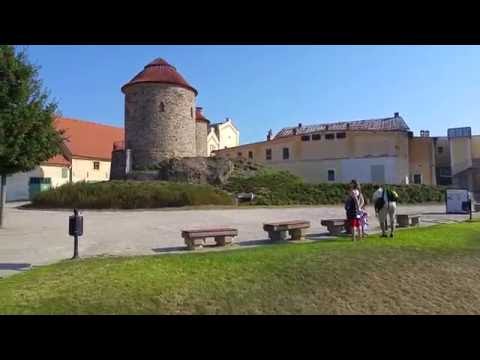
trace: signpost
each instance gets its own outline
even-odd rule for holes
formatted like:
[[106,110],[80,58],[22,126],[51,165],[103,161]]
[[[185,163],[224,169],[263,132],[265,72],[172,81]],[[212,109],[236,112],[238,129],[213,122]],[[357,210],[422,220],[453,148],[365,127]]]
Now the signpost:
[[69,217],[69,235],[74,237],[74,254],[72,258],[73,259],[75,259],[79,257],[78,250],[78,237],[83,235],[83,216],[79,216],[78,214],[78,210],[74,208],[74,215]]

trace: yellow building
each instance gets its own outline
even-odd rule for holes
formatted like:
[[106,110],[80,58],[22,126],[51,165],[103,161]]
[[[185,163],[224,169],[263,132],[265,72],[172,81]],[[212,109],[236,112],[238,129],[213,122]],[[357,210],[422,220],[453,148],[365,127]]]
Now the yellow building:
[[45,187],[56,187],[69,182],[87,181],[88,182],[105,181],[109,180],[112,149],[114,142],[123,141],[124,133],[123,129],[116,127],[81,120],[62,118],[55,118],[56,129],[64,131],[65,139],[62,148],[62,154],[56,156],[29,172],[13,174],[7,178],[7,201],[28,200],[35,185],[41,184]]
[[231,119],[227,118],[224,122],[220,123],[210,124],[207,137],[207,152],[208,156],[211,156],[213,151],[223,149],[239,146],[241,141],[239,140],[240,134],[238,129],[233,123]]
[[6,201],[13,201],[26,200],[30,198],[30,188],[41,183],[46,186],[56,187],[64,184],[70,182],[70,172],[71,162],[62,155],[57,155],[42,164],[31,171],[24,173],[17,173],[7,177],[7,194]]
[[216,151],[216,156],[235,157],[241,157],[289,171],[304,178],[307,182],[348,182],[355,178],[362,182],[394,183],[399,184],[408,183],[410,178],[409,141],[411,134],[405,121],[396,113],[393,117],[377,119],[302,126],[285,128],[278,132],[273,139]]
[[452,183],[454,187],[468,189],[472,192],[476,193],[480,193],[480,136],[473,136],[471,133],[471,128],[467,127],[463,128],[448,129],[449,150],[451,162],[451,167]]
[[[393,117],[377,119],[332,123],[284,128],[269,140],[234,147],[215,151],[215,155],[232,158],[241,157],[289,171],[304,178],[308,182],[348,182],[355,179],[365,183],[373,183],[447,185],[452,185],[452,175],[473,166],[474,159],[480,159],[480,137],[473,137],[458,144],[459,140],[453,141],[446,137],[430,137],[429,131],[421,131],[419,137],[415,137],[402,117],[396,112]],[[467,149],[471,149],[472,161],[466,154]]]

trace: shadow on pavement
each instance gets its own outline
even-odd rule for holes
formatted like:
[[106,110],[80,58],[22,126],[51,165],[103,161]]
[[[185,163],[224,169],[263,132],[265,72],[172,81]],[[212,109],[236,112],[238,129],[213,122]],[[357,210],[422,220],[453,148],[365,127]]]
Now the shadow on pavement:
[[31,266],[31,264],[29,263],[0,263],[0,270],[9,270],[20,271],[25,269],[29,269]]
[[444,212],[424,212],[422,213],[420,214],[422,215],[448,215]]
[[243,246],[248,246],[261,245],[270,244],[274,244],[275,242],[268,239],[263,239],[261,240],[254,240],[237,242],[238,245]]
[[305,235],[305,238],[309,240],[322,241],[338,241],[338,238],[346,237],[348,235],[346,234],[340,234],[336,237],[331,236],[329,233],[319,233],[317,234],[309,234]]
[[179,251],[187,251],[187,247],[185,246],[178,246],[174,247],[158,248],[153,248],[152,251],[159,253],[165,253]]

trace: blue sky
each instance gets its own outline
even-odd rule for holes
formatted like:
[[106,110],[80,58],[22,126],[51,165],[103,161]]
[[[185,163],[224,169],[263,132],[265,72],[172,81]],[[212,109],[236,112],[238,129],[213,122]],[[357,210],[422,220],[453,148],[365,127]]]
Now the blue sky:
[[399,111],[414,132],[427,128],[435,136],[445,135],[448,127],[471,126],[474,134],[480,134],[480,46],[214,46],[80,46],[28,46],[27,50],[30,60],[41,67],[40,75],[51,96],[58,101],[60,110],[64,116],[123,126],[124,112],[123,95],[119,89],[156,57],[162,57],[175,66],[188,82],[198,90],[197,105],[204,107],[204,114],[215,123],[227,117],[231,117],[241,132],[241,143],[263,140],[269,128],[275,132],[286,126],[293,126],[300,122],[306,124],[385,117]]

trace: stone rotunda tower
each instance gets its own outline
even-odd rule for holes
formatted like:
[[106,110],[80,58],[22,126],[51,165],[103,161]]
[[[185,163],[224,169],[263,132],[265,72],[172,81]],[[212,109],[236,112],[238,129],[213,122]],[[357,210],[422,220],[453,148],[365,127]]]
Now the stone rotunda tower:
[[177,72],[175,68],[162,59],[156,59],[148,65],[128,83],[123,86],[121,90],[125,95],[125,148],[131,155],[131,169],[141,169],[154,165],[165,159],[176,157],[195,157],[197,153],[196,139],[197,135],[196,125],[197,121],[196,96],[198,92]]

